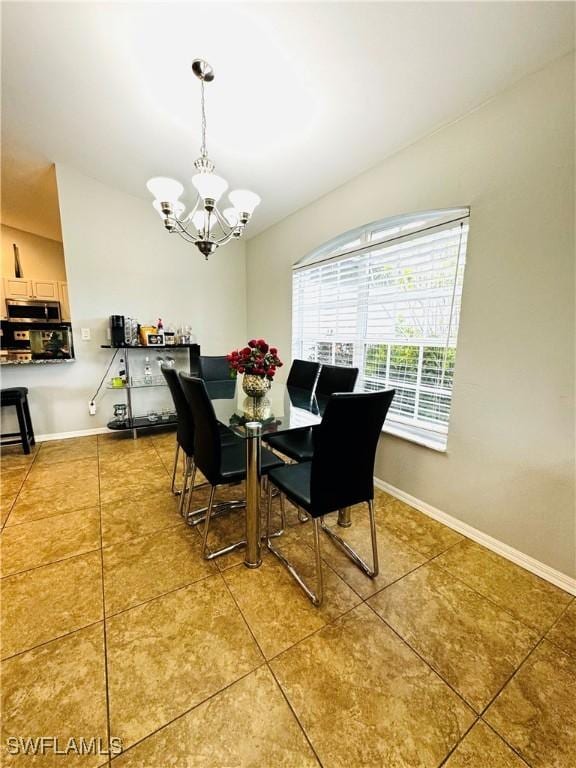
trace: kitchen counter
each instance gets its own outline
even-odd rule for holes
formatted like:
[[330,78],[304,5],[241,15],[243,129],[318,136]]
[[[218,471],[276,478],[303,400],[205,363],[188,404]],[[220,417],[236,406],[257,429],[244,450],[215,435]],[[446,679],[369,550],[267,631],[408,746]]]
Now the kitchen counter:
[[71,363],[75,362],[75,359],[64,359],[42,360],[18,360],[0,359],[0,365],[49,365],[67,363]]

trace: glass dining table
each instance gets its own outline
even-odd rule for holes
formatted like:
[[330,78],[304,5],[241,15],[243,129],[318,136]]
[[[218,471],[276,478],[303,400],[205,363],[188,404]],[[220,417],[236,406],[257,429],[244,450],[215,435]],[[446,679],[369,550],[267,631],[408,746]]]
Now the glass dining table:
[[[310,391],[275,383],[264,397],[256,398],[247,396],[235,380],[205,381],[218,421],[246,441],[246,530],[245,534],[246,544],[244,563],[249,569],[261,566],[261,544],[262,540],[260,506],[260,463],[262,436],[313,426],[321,422],[328,399],[312,395]],[[338,512],[338,523],[346,528],[350,524],[349,508]]]

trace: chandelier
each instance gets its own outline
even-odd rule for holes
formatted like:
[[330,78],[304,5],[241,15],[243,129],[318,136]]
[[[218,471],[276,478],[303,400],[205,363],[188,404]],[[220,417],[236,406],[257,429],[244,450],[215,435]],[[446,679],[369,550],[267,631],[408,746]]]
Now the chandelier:
[[227,181],[214,173],[215,165],[208,157],[206,145],[205,83],[211,82],[214,78],[214,70],[205,60],[197,59],[192,62],[192,70],[201,83],[201,128],[202,140],[199,157],[194,163],[197,173],[190,179],[197,193],[196,202],[188,214],[185,210],[185,206],[179,199],[185,189],[179,181],[166,177],[154,177],[147,182],[147,188],[155,197],[153,205],[163,220],[166,230],[170,233],[176,233],[188,242],[193,243],[206,258],[220,246],[241,235],[255,208],[260,202],[260,196],[248,190],[239,189],[229,192],[228,197],[231,205],[220,212],[217,203],[228,188]]

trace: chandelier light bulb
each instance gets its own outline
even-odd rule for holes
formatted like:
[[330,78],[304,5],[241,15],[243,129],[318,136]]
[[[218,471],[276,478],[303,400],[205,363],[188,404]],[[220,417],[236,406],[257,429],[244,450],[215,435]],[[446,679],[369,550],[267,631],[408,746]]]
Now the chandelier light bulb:
[[199,173],[192,176],[192,183],[200,196],[203,200],[210,199],[217,202],[228,187],[228,182],[224,179],[212,173]]
[[182,194],[184,190],[183,185],[179,182],[173,179],[166,177],[154,177],[149,180],[146,185],[148,189],[159,202],[169,202],[174,205]]
[[253,211],[261,201],[261,198],[255,193],[249,190],[239,189],[231,191],[228,196],[235,209],[240,213],[245,213],[252,215]]
[[[173,214],[177,217],[181,216],[185,209],[185,205],[180,201],[178,200],[173,203]],[[164,219],[165,215],[162,210],[161,205],[162,202],[169,202],[165,200],[155,199],[152,204],[154,208],[159,214]]]

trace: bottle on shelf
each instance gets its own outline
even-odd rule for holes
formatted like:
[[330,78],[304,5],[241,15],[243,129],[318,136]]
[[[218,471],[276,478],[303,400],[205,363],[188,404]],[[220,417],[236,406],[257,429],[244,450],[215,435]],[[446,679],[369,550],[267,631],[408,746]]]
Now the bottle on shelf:
[[164,328],[162,318],[158,318],[157,329],[157,334],[161,336],[162,336],[162,344],[166,343],[165,342],[164,337]]
[[150,363],[150,359],[147,355],[145,359],[144,376],[144,380],[145,384],[152,384],[153,380],[152,371]]
[[120,358],[119,369],[119,377],[122,381],[123,382],[123,386],[125,386],[127,382],[126,370],[125,365],[124,358]]

